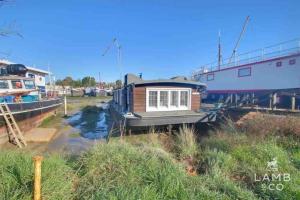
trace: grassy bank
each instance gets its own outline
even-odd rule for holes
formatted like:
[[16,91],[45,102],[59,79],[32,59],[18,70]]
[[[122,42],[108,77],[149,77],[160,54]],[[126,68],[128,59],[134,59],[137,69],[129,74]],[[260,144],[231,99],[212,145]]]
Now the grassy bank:
[[[299,123],[288,126],[284,123],[279,123],[266,117],[248,120],[237,125],[230,121],[200,140],[191,127],[183,127],[176,133],[170,135],[153,131],[148,134],[136,135],[112,139],[109,144],[100,144],[79,157],[70,158],[53,155],[46,156],[43,165],[43,194],[45,199],[290,199],[300,199],[300,141],[298,129]],[[13,151],[13,152],[0,152],[0,199],[30,199],[32,191],[33,166],[30,155]],[[272,173],[277,174],[289,174],[290,180],[257,181],[257,177],[261,178],[266,174],[271,177]],[[267,163],[276,158],[278,165],[278,171],[267,171]],[[277,185],[282,184],[283,190],[271,190],[267,187],[271,184]],[[265,128],[255,129],[263,122],[269,123]],[[280,119],[284,120],[296,120],[294,119]]]

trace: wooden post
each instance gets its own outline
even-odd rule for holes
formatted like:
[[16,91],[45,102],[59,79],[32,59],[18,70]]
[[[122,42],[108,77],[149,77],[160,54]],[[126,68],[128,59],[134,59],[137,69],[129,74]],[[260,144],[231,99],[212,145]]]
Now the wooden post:
[[252,93],[252,103],[254,106],[255,100],[255,93]]
[[32,199],[37,200],[41,200],[41,165],[43,158],[42,156],[35,156],[33,157],[34,163],[34,198]]
[[172,133],[172,125],[170,125],[172,124],[168,125],[168,134],[171,135]]
[[295,92],[291,98],[291,107],[292,111],[295,111],[296,105],[296,101]]
[[119,125],[119,128],[121,139],[123,139],[123,132],[122,121]]
[[246,101],[247,107],[250,103],[250,96],[247,92],[246,97]]
[[238,94],[235,94],[235,104],[237,108],[238,102]]
[[272,98],[273,94],[270,94],[269,101],[269,107],[271,111],[272,108]]
[[277,93],[274,93],[273,98],[273,108],[276,109],[277,99]]
[[129,136],[131,136],[131,129],[129,127],[128,132]]
[[232,106],[233,100],[233,94],[230,94],[230,103]]
[[65,94],[64,97],[64,116],[67,116],[67,98]]

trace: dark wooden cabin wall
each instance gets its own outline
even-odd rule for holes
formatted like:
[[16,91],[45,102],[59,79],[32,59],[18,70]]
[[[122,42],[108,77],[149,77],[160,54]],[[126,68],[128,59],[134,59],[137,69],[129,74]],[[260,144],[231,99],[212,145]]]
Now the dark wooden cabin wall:
[[198,111],[200,109],[201,103],[201,96],[199,92],[198,93],[196,89],[194,89],[192,90],[191,99],[191,110],[196,111]]
[[134,97],[133,100],[133,112],[146,112],[146,88],[144,87],[136,87],[134,88],[133,97]]

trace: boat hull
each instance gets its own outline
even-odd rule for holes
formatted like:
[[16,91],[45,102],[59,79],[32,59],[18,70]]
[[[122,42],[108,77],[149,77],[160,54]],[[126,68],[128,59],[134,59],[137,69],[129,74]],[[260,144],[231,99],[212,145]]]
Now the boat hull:
[[[60,99],[50,99],[52,100],[39,101],[35,102],[23,103],[17,103],[7,104],[9,107],[16,121],[22,132],[25,132],[31,129],[40,125],[43,120],[48,117],[55,114],[56,109],[61,105],[62,105],[62,100]],[[0,144],[8,141],[7,130],[6,124],[4,119],[3,114],[0,114]]]

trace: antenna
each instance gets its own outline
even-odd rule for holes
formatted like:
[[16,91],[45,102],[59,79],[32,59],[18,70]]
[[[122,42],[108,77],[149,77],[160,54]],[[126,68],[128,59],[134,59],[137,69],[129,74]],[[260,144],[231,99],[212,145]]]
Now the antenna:
[[229,65],[231,62],[232,58],[235,58],[237,49],[241,39],[246,29],[246,27],[249,21],[250,17],[248,16],[247,15],[245,22],[244,22],[242,30],[239,36],[234,48],[231,56],[229,60]]
[[218,38],[218,70],[220,70],[220,68],[222,61],[221,46],[221,32],[219,29]]

